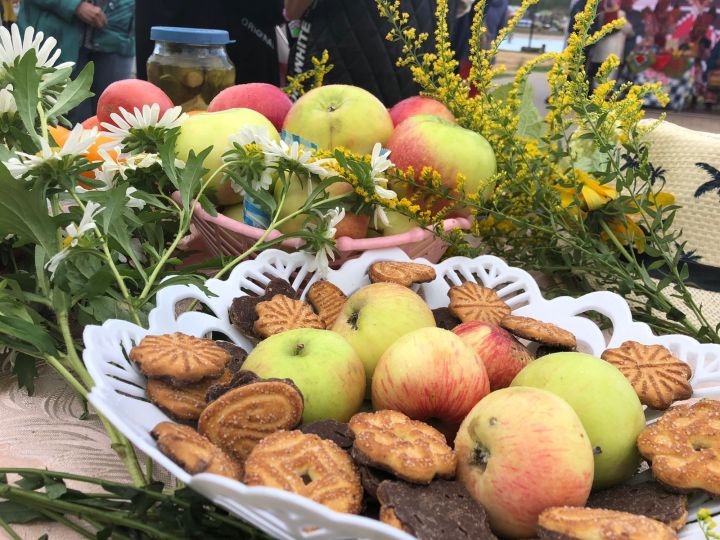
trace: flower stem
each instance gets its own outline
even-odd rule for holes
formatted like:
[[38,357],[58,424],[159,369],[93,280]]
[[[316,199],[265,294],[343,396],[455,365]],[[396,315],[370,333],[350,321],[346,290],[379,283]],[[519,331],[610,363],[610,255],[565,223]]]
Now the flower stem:
[[175,536],[130,518],[126,512],[109,512],[105,510],[92,508],[92,507],[60,500],[49,500],[45,495],[5,485],[0,485],[0,497],[12,501],[26,504],[32,508],[47,509],[73,515],[96,517],[104,522],[118,525],[146,533],[152,538],[163,540],[175,540]]
[[12,540],[23,540],[11,527],[0,515],[0,528],[1,528],[6,531]]

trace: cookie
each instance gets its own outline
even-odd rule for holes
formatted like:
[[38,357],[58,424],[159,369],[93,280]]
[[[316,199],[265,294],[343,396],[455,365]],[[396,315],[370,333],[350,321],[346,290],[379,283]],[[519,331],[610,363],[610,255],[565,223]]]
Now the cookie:
[[447,330],[451,330],[463,322],[458,318],[451,312],[449,308],[446,307],[436,308],[437,309],[432,310],[433,315],[435,319],[436,325],[438,328],[442,328]]
[[372,467],[365,465],[358,465],[362,485],[366,495],[370,498],[377,500],[377,491],[381,483],[387,480],[397,480],[397,478],[391,473]]
[[254,325],[254,330],[256,334],[264,338],[289,330],[303,328],[326,329],[325,325],[320,318],[309,305],[299,300],[295,300],[282,295],[276,295],[269,301],[264,301],[257,304],[256,309],[258,317]]
[[215,340],[215,344],[227,351],[230,356],[230,361],[229,366],[232,371],[236,372],[240,370],[247,357],[248,353],[241,347],[229,341]]
[[681,490],[702,489],[714,495],[720,495],[720,401],[712,400],[703,400],[691,405],[674,406],[662,415],[658,421],[644,429],[640,434],[637,441],[638,448],[642,456],[650,462],[654,477],[663,484]]
[[305,424],[298,428],[302,432],[315,434],[322,438],[333,442],[345,450],[351,450],[354,440],[354,436],[347,423],[338,422],[337,420],[327,419]]
[[450,300],[449,310],[463,322],[474,321],[482,321],[499,324],[502,319],[511,313],[511,308],[503,301],[499,297],[495,291],[473,282],[466,282],[459,286],[451,287],[448,292]]
[[197,420],[207,405],[206,396],[209,389],[214,385],[230,383],[233,376],[232,370],[227,367],[219,378],[209,378],[193,384],[182,387],[176,387],[161,379],[148,379],[146,389],[148,399],[175,420],[183,422],[191,422]]
[[293,429],[301,422],[303,411],[303,398],[298,388],[291,381],[261,380],[229,390],[207,406],[200,416],[198,423],[198,432],[242,463],[255,446],[265,437],[279,430]]
[[230,359],[230,354],[211,340],[191,336],[177,333],[152,336],[146,336],[130,352],[130,359],[136,363],[143,374],[149,377],[168,379],[173,385],[179,386],[194,383],[206,378],[219,377],[223,372]]
[[543,344],[549,346],[570,349],[576,348],[577,342],[574,334],[551,323],[541,321],[528,317],[512,315],[507,315],[501,320],[499,325],[513,334],[518,337]]
[[[245,370],[240,370],[233,374],[232,378],[229,381],[212,385],[207,391],[205,397],[206,406],[216,400],[229,391],[235,388],[263,380],[253,372]],[[291,382],[288,378],[286,381]]]
[[565,507],[551,507],[540,514],[538,521],[538,535],[541,540],[586,540],[609,539],[638,540],[670,540],[677,539],[676,533],[668,526],[658,521],[645,517],[617,511],[591,508]]
[[244,483],[251,486],[265,486],[277,488],[304,496],[339,512],[352,513],[360,513],[363,493],[358,472],[356,467],[347,453],[331,441],[325,440],[314,434],[306,434],[299,431],[280,431],[266,437],[253,449],[245,463]]
[[338,287],[326,280],[321,280],[312,284],[308,290],[306,298],[308,302],[314,309],[327,328],[331,328],[340,314],[345,303],[348,297]]
[[411,262],[385,261],[379,261],[370,265],[368,271],[368,275],[372,283],[383,282],[395,283],[403,286],[409,287],[416,283],[424,283],[432,281],[436,278],[436,273],[434,268],[428,265]]
[[372,413],[357,413],[351,418],[349,425],[355,437],[352,453],[353,458],[359,463],[391,472],[400,478],[410,482],[426,484],[436,477],[447,478],[454,477],[457,464],[457,459],[454,452],[447,444],[444,435],[432,427],[422,422],[412,420],[401,412],[390,410],[382,410]]
[[254,331],[254,324],[258,317],[254,307],[260,302],[272,299],[273,296],[280,294],[295,299],[299,296],[288,281],[278,278],[272,278],[268,283],[265,290],[262,295],[253,296],[249,295],[239,297],[234,299],[229,310],[229,320],[243,335],[249,338],[256,339],[260,338]]
[[642,403],[656,409],[663,410],[669,408],[674,401],[688,399],[692,396],[693,391],[689,381],[692,375],[692,371],[689,365],[675,357],[668,349],[660,345],[645,345],[632,341],[625,341],[620,347],[606,350],[602,353],[601,358],[618,368],[631,383]]
[[190,474],[212,473],[239,480],[242,478],[242,466],[231,458],[220,449],[190,427],[176,424],[171,422],[161,422],[155,426],[151,432],[152,437],[157,441],[157,445],[160,451]]
[[469,494],[459,481],[435,480],[426,486],[410,484],[398,481],[383,481],[377,491],[377,497],[382,506],[380,510],[380,520],[406,532],[422,540],[494,540],[498,539],[491,531],[485,510]]
[[670,493],[664,489],[656,482],[651,481],[632,485],[622,485],[592,493],[586,503],[587,507],[621,511],[644,516],[664,523],[678,532],[685,524],[688,516],[687,504],[687,496],[683,494]]

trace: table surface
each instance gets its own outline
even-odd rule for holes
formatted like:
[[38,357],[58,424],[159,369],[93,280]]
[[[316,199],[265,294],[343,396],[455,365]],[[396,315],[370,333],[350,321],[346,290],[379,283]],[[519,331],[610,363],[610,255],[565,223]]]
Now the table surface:
[[[23,467],[42,468],[91,476],[97,476],[108,480],[129,481],[129,477],[122,463],[110,447],[109,439],[96,415],[91,414],[87,420],[78,419],[83,413],[82,403],[74,391],[50,368],[39,366],[41,376],[37,379],[34,396],[28,396],[26,390],[18,389],[16,379],[12,374],[10,362],[6,361],[0,368],[0,416],[2,420],[2,434],[0,438],[0,464],[4,467]],[[23,539],[34,540],[46,532],[52,540],[68,540],[82,537],[69,529],[53,524],[42,523],[13,527]],[[9,537],[0,529],[0,539]]]

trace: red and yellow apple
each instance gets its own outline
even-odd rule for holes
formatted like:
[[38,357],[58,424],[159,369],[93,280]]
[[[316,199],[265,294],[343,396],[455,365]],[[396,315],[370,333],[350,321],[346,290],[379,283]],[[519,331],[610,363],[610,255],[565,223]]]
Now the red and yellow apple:
[[378,142],[385,145],[393,130],[393,124],[387,109],[373,94],[359,87],[338,84],[323,86],[313,89],[298,99],[287,114],[283,127],[286,131],[314,143],[321,149],[332,149],[339,146],[360,154],[370,154],[374,145]]
[[493,531],[501,537],[523,538],[535,536],[538,515],[547,508],[554,506],[584,506],[591,490],[594,466],[592,445],[578,416],[566,402],[550,392],[533,388],[513,387],[492,392],[473,408],[462,423],[455,440],[455,449],[458,460],[457,476],[473,498],[485,508]]
[[349,297],[332,329],[346,339],[356,351],[365,368],[367,383],[369,389],[377,362],[383,354],[397,339],[414,330],[426,327],[435,327],[435,321],[431,310],[422,298],[410,289],[393,283],[375,283],[361,288]]
[[455,118],[451,111],[443,104],[435,99],[423,96],[413,96],[402,100],[394,105],[389,111],[394,126],[398,125],[409,117],[425,114],[433,115],[444,119],[451,122],[455,122]]
[[[494,188],[494,176],[496,172],[496,161],[494,151],[486,139],[476,132],[466,129],[446,120],[430,115],[420,115],[409,118],[396,127],[387,144],[387,148],[392,152],[392,159],[396,166],[402,169],[412,167],[417,176],[425,166],[434,168],[441,176],[443,185],[452,190],[457,190],[458,173],[465,177],[464,189],[467,194],[478,194],[484,200],[491,195]],[[449,205],[449,202],[433,204],[432,210],[437,211]],[[458,215],[467,215],[467,212],[460,209],[453,212]]]
[[593,488],[598,489],[609,487],[627,480],[636,472],[640,462],[636,441],[639,434],[645,427],[645,418],[642,406],[632,386],[625,376],[611,364],[588,354],[573,352],[564,352],[547,355],[532,362],[520,372],[511,385],[540,388],[552,392],[570,404],[581,420],[595,451],[595,476]]
[[[280,137],[277,131],[270,121],[261,114],[253,110],[240,108],[236,108],[223,111],[195,114],[186,119],[181,127],[176,143],[176,149],[177,157],[182,160],[187,160],[191,149],[196,155],[212,145],[212,149],[202,164],[209,171],[205,176],[206,181],[223,163],[222,155],[231,147],[229,138],[247,125],[257,126],[266,130],[270,138],[279,141]],[[233,190],[231,185],[222,174],[217,174],[208,187],[206,193],[215,202],[220,205],[233,205],[242,201],[242,196]]]
[[304,401],[303,423],[307,423],[320,420],[330,419],[345,422],[360,409],[366,390],[365,371],[362,363],[349,343],[336,333],[325,330],[311,329],[294,329],[274,335],[262,341],[251,351],[243,365],[243,369],[251,371],[264,378],[287,378],[292,380],[301,391]]
[[132,114],[135,108],[142,110],[144,105],[158,104],[160,117],[169,109],[173,107],[173,103],[164,91],[157,86],[147,81],[136,79],[125,79],[114,82],[107,86],[98,98],[96,111],[98,123],[106,123],[115,124],[110,116],[114,113],[120,114],[119,108],[122,108]]
[[484,364],[488,374],[491,390],[495,390],[509,386],[514,378],[534,357],[530,351],[511,334],[499,326],[484,321],[471,321],[459,325],[451,331],[457,335],[468,345],[472,348]]
[[255,110],[270,120],[277,130],[281,130],[286,116],[292,105],[290,98],[279,88],[271,84],[257,82],[236,85],[223,90],[214,97],[208,106],[207,111],[214,112],[237,108],[245,108]]
[[372,403],[375,410],[388,409],[397,410],[416,420],[430,421],[436,428],[452,437],[467,414],[490,390],[488,376],[485,367],[474,351],[456,335],[446,329],[427,327],[407,333],[392,344],[380,357],[372,378]]

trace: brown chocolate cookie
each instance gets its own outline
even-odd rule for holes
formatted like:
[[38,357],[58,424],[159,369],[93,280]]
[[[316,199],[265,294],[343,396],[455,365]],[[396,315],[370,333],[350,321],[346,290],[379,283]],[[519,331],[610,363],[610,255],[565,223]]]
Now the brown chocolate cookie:
[[463,322],[453,314],[448,307],[435,308],[437,309],[432,310],[433,315],[435,319],[436,325],[438,328],[442,328],[450,331],[454,328]]
[[377,492],[378,488],[383,481],[390,480],[397,480],[397,477],[391,473],[372,467],[365,465],[358,465],[362,485],[367,496],[373,499],[377,500]]
[[229,310],[229,318],[231,323],[244,335],[249,338],[256,339],[262,338],[254,332],[254,325],[258,318],[255,307],[258,303],[269,300],[278,293],[291,298],[295,299],[299,296],[288,281],[278,278],[272,278],[267,285],[263,295],[253,296],[248,295],[238,297],[234,299]]
[[683,494],[669,493],[658,482],[651,481],[638,484],[618,486],[592,493],[586,503],[587,507],[621,511],[644,516],[660,521],[678,531],[685,525],[688,516],[687,505],[687,496]]
[[347,423],[339,422],[335,420],[329,419],[327,420],[322,420],[303,425],[298,428],[300,432],[316,434],[323,439],[332,441],[341,448],[349,451],[353,446],[354,436]]
[[420,540],[493,540],[497,538],[491,531],[485,510],[470,496],[459,481],[436,480],[426,486],[414,485],[399,481],[383,481],[376,492],[381,505],[380,516],[381,521],[412,534]]

